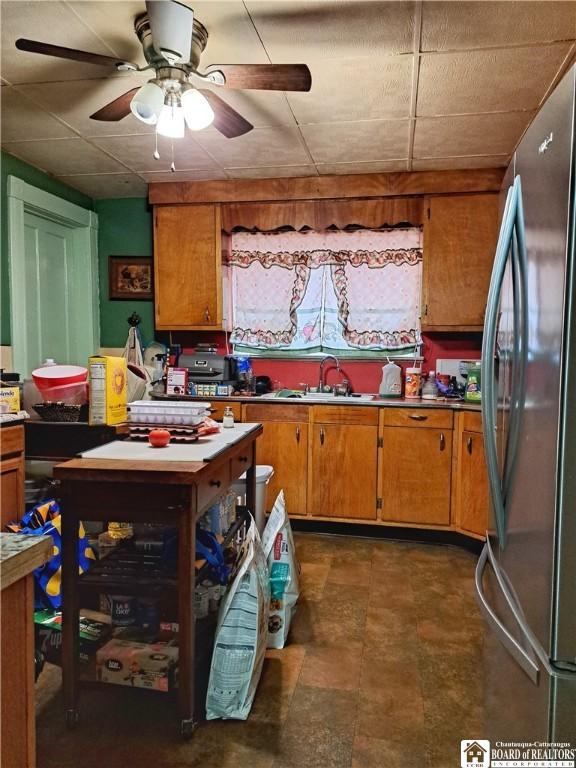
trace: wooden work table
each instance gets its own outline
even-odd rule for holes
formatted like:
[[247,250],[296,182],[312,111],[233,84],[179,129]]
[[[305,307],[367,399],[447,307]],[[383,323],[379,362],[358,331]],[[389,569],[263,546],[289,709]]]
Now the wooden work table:
[[[179,684],[178,694],[181,735],[191,737],[194,727],[194,650],[195,528],[198,517],[235,480],[247,471],[247,507],[253,511],[255,492],[256,438],[263,432],[260,424],[244,424],[233,433],[219,436],[221,448],[210,461],[123,460],[99,458],[78,458],[56,466],[53,475],[61,481],[62,522],[63,655],[62,659],[64,698],[68,727],[75,727],[79,717],[78,641],[79,595],[77,552],[78,521],[82,520],[132,522],[160,522],[178,527],[178,566]],[[194,457],[194,446],[190,446],[190,456]]]
[[46,536],[28,536],[12,533],[0,533],[1,629],[1,752],[0,763],[3,768],[34,768],[35,764],[34,639],[33,614],[34,606],[33,570],[44,564],[52,556],[52,539]]

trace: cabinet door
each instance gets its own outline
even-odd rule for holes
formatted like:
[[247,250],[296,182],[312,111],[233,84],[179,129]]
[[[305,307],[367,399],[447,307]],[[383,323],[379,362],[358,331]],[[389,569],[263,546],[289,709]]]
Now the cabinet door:
[[461,436],[460,457],[460,492],[458,501],[460,508],[460,528],[481,535],[485,535],[488,524],[489,497],[487,473],[484,456],[483,438],[481,434],[469,431],[463,431]]
[[308,483],[309,512],[315,516],[350,519],[376,519],[377,459],[377,450],[378,428],[374,426],[323,424],[315,424],[311,427],[310,456],[311,464]]
[[18,456],[2,460],[0,470],[0,526],[2,531],[7,523],[20,520],[24,513],[24,460],[22,456]]
[[382,470],[382,519],[390,522],[432,525],[450,525],[450,502],[452,439],[452,430],[405,427],[385,427],[383,431]]
[[287,422],[263,421],[263,433],[256,443],[257,463],[274,466],[274,474],[269,483],[267,493],[267,510],[271,508],[279,491],[284,490],[287,511],[289,516],[306,515],[306,496],[308,426],[307,422]]
[[184,205],[180,206],[157,206],[154,211],[155,316],[157,329],[189,329],[194,330],[221,329],[222,323],[221,247],[220,207],[216,205]]
[[423,307],[422,330],[482,330],[488,290],[498,231],[498,194],[482,194],[465,196],[444,196],[429,198],[429,218],[425,218],[424,231],[423,274]]

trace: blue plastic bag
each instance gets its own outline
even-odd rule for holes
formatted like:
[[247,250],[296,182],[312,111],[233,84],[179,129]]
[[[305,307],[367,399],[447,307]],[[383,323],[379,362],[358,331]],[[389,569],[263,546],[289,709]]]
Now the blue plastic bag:
[[[7,528],[16,533],[27,535],[51,535],[53,542],[53,555],[49,561],[35,570],[34,575],[37,591],[37,608],[48,607],[60,609],[62,601],[61,592],[61,515],[59,506],[55,500],[51,499],[38,504],[25,514],[19,523],[9,524]],[[80,575],[90,568],[91,561],[95,560],[95,555],[88,542],[82,523],[80,521],[78,536],[78,562]]]

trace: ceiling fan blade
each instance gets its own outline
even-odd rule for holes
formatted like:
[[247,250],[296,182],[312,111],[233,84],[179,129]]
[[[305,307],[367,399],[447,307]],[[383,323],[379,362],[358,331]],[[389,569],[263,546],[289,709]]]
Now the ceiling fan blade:
[[228,138],[234,138],[247,133],[253,129],[253,125],[250,123],[218,96],[211,91],[203,89],[198,89],[207,99],[215,114],[213,126]]
[[194,14],[192,9],[174,0],[146,0],[146,9],[150,25],[153,45],[156,52],[171,63],[186,63],[190,62]]
[[120,66],[136,70],[137,66],[116,58],[108,56],[64,47],[23,38],[18,38],[15,43],[16,48],[23,51],[37,53],[60,58],[116,68]]
[[[211,66],[206,76],[215,83],[231,89],[254,89],[288,91],[309,91],[311,87],[311,72],[306,64],[228,64]],[[212,78],[219,71],[224,77],[224,82],[218,77]]]
[[130,103],[133,97],[140,88],[136,87],[128,91],[103,107],[89,117],[92,119],[102,121],[118,121],[127,116],[130,112]]

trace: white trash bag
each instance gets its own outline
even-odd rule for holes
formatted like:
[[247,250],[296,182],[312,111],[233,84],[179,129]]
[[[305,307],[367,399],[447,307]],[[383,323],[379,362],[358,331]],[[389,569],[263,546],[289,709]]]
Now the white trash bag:
[[291,528],[285,505],[284,493],[281,489],[275,502],[267,522],[262,539],[262,548],[267,559],[270,584],[270,604],[268,618],[268,648],[283,648],[287,639],[291,622],[299,596],[299,576],[300,568],[297,560]]
[[266,649],[269,596],[268,571],[256,526],[253,519],[245,540],[246,556],[220,607],[206,702],[206,719],[211,720],[220,718],[246,720],[249,714],[261,674]]

